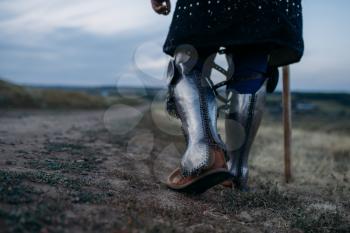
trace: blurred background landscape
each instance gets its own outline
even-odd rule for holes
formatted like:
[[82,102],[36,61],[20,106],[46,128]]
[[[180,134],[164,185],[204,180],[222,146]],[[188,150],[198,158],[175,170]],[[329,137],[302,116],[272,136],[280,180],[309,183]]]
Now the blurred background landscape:
[[[164,102],[166,96],[164,93],[164,99],[160,99],[157,95],[166,91],[166,89],[161,87],[129,87],[123,86],[118,88],[111,86],[88,87],[40,86],[20,86],[0,79],[0,107],[2,110],[21,109],[64,109],[107,109],[116,104],[125,104],[133,106],[144,104],[146,102]],[[349,120],[350,114],[349,110],[350,104],[350,94],[344,93],[306,92],[293,92],[292,96],[293,126],[299,128],[313,130],[335,131],[345,133],[349,133]],[[280,122],[282,115],[282,97],[279,91],[269,95],[267,101],[266,123]]]
[[[293,182],[286,184],[283,178],[283,143],[281,82],[275,93],[268,95],[266,112],[250,157],[250,192],[242,193],[219,186],[198,197],[187,196],[170,191],[163,184],[165,178],[178,163],[185,146],[178,121],[169,117],[164,110],[166,91],[165,69],[169,58],[163,54],[161,47],[171,19],[153,14],[147,0],[139,3],[118,0],[86,1],[2,0],[0,6],[0,232],[221,232],[350,232],[350,54],[349,1],[304,1],[304,29],[306,49],[302,62],[291,66],[293,137],[292,156]],[[223,138],[223,121],[220,117],[218,127]]]
[[[293,183],[285,184],[283,177],[283,141],[281,93],[277,92],[269,95],[264,119],[251,153],[250,162],[250,192],[242,193],[218,186],[199,197],[193,197],[175,193],[165,188],[164,181],[171,170],[177,166],[185,145],[180,128],[180,122],[169,117],[164,110],[165,89],[161,88],[113,87],[53,87],[19,86],[1,80],[0,85],[0,225],[4,232],[109,232],[214,232],[264,232],[268,231],[289,232],[348,232],[350,225],[350,204],[349,200],[350,186],[350,95],[339,93],[293,93],[293,138],[292,155]],[[219,118],[218,127],[224,139],[224,122]]]

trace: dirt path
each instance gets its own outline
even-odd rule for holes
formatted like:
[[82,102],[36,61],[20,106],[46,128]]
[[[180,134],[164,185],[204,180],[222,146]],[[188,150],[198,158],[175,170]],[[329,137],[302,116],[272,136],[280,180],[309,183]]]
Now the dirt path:
[[[291,185],[284,185],[281,179],[280,141],[281,132],[275,129],[266,127],[260,133],[253,151],[251,179],[252,193],[241,193],[217,187],[198,197],[187,196],[170,191],[162,184],[162,180],[170,170],[177,165],[183,145],[182,137],[167,134],[162,126],[162,118],[157,119],[144,108],[138,109],[126,109],[108,111],[10,111],[0,113],[0,232],[303,232],[348,232],[350,225],[349,217],[350,209],[349,166],[343,162],[348,161],[350,148],[343,145],[349,138],[340,138],[340,145],[331,144],[339,140],[333,135],[314,135],[296,130],[297,158],[305,158],[298,166],[299,179]],[[305,138],[312,141],[304,146]],[[121,112],[127,117],[117,118]],[[326,151],[331,157],[320,155]],[[315,168],[315,161],[321,165]],[[260,156],[261,152],[267,156]]]

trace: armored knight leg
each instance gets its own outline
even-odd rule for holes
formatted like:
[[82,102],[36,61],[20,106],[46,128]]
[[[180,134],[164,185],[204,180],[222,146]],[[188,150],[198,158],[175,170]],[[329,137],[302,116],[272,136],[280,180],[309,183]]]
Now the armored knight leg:
[[[181,121],[187,144],[187,148],[181,160],[180,172],[183,178],[187,178],[199,176],[209,170],[218,168],[226,171],[223,177],[215,176],[210,180],[205,182],[201,182],[201,186],[206,186],[202,191],[224,180],[224,176],[231,175],[227,172],[224,156],[223,144],[220,139],[217,132],[216,123],[217,107],[214,92],[208,82],[202,76],[200,67],[188,61],[189,59],[188,54],[178,53],[175,58],[175,76],[171,84],[171,98],[174,103],[174,110]],[[218,153],[221,161],[219,165],[216,156]],[[182,187],[176,184],[170,187],[175,188]]]
[[236,188],[242,190],[247,190],[248,172],[249,174],[248,163],[249,153],[261,121],[264,109],[266,93],[266,88],[264,84],[257,93],[249,94],[240,94],[234,89],[228,89],[229,101],[229,110],[227,115],[225,124],[227,143],[227,147],[229,159],[228,164],[229,170],[234,177],[234,183]]
[[263,54],[258,54],[251,53],[236,56],[235,65],[235,73],[233,77],[229,82],[227,86],[228,110],[226,117],[225,127],[228,155],[229,159],[228,166],[231,173],[234,177],[233,181],[236,188],[242,190],[247,190],[248,172],[249,174],[248,163],[249,153],[260,124],[264,110],[266,94],[266,77],[268,56]]

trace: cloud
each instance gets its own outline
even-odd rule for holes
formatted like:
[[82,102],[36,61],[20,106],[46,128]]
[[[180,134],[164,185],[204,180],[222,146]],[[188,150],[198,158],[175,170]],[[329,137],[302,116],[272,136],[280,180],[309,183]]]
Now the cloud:
[[[152,11],[149,0],[126,1],[122,0],[0,0],[0,76],[8,77],[13,81],[21,83],[57,84],[78,85],[107,85],[114,84],[117,78],[122,74],[130,72],[142,76],[143,80],[149,79],[149,84],[156,84],[162,81],[166,67],[168,59],[162,52],[161,46],[165,37],[172,17],[159,16]],[[311,1],[304,1],[304,26],[306,50],[302,62],[292,66],[292,87],[298,89],[349,90],[350,56],[349,47],[350,30],[347,24],[350,16],[347,11],[350,2],[337,0],[333,2],[323,1],[316,5]],[[125,83],[130,76],[126,75]]]
[[[11,35],[28,33],[42,36],[60,29],[77,29],[98,35],[111,35],[120,33],[133,31],[144,28],[158,21],[162,22],[151,10],[149,1],[102,0],[98,1],[94,0],[29,0],[2,0],[0,3],[0,15],[2,15],[0,23],[0,29],[2,33],[6,33]],[[149,27],[148,30],[150,30],[155,27]]]
[[136,48],[133,59],[134,66],[140,71],[152,78],[160,80],[164,80],[165,74],[164,74],[167,66],[169,62],[169,57],[162,52],[162,43],[155,41],[148,41],[141,44]]
[[[0,75],[19,83],[82,85],[94,85],[113,84],[121,73],[127,72],[133,64],[133,55],[137,47],[150,40],[158,41],[164,37],[171,17],[163,17],[156,14],[151,10],[150,1],[90,0],[0,0]],[[164,69],[161,65],[162,61],[144,61],[147,67],[141,67],[148,72],[152,72],[152,77],[163,77]],[[160,42],[158,49],[158,54],[162,54]]]

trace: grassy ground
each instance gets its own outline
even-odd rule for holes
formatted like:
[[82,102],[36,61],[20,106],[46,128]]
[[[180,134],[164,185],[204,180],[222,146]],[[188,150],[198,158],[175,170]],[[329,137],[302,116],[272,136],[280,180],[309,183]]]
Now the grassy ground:
[[[15,110],[3,112],[0,119],[0,230],[6,232],[203,232],[350,232],[350,204],[349,200],[350,186],[350,135],[335,131],[322,133],[322,126],[316,131],[298,128],[294,132],[294,183],[287,185],[283,183],[282,142],[282,130],[279,124],[271,125],[271,121],[267,118],[258,136],[252,152],[250,184],[253,190],[248,193],[236,192],[219,186],[198,197],[188,196],[169,191],[162,183],[167,173],[178,164],[180,153],[184,146],[176,128],[169,128],[174,135],[167,134],[164,127],[169,121],[156,106],[151,112],[144,106],[142,118],[122,117],[120,115],[108,116],[114,112],[94,111],[33,111]],[[118,133],[118,125],[128,124],[135,119],[140,121],[135,128],[123,135]],[[108,130],[105,126],[110,124],[111,118],[117,126]]]
[[[250,183],[252,192],[242,193],[218,186],[200,196],[187,196],[170,191],[163,184],[164,177],[177,165],[184,147],[183,140],[177,127],[178,122],[172,121],[160,111],[159,104],[135,108],[119,105],[106,111],[102,110],[1,110],[0,119],[0,232],[350,232],[350,144],[349,121],[347,115],[348,107],[341,105],[324,115],[323,109],[309,114],[294,114],[295,128],[293,136],[293,165],[294,182],[287,185],[283,181],[282,131],[279,114],[268,112],[254,145],[250,161],[251,172]],[[335,118],[333,113],[341,111],[346,114]],[[130,130],[125,130],[125,126],[131,126]]]
[[51,88],[27,87],[13,84],[9,82],[0,79],[0,109],[4,110],[7,109],[14,109],[18,108],[27,109],[97,109],[104,109],[113,104],[121,103],[131,105],[136,105],[142,103],[143,99],[135,99],[125,98],[118,96],[104,97],[100,95],[100,88],[94,88]]

